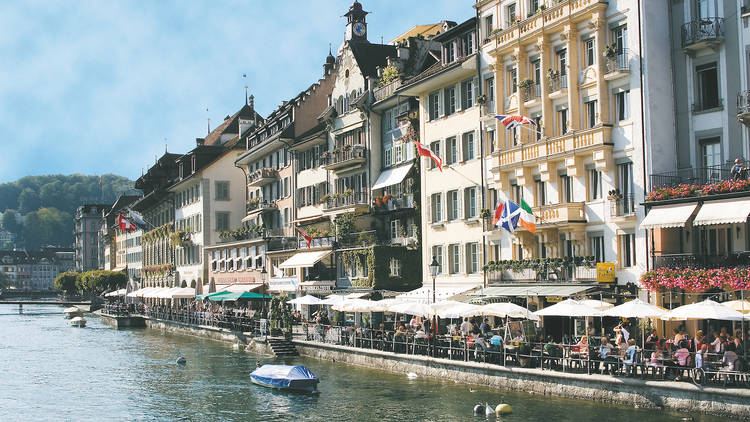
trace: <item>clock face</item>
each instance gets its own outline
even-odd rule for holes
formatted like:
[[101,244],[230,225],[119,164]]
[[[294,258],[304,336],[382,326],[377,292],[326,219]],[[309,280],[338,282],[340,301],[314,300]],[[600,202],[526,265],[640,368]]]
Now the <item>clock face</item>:
[[353,25],[353,31],[355,35],[359,36],[363,36],[366,32],[366,28],[364,24],[358,22]]

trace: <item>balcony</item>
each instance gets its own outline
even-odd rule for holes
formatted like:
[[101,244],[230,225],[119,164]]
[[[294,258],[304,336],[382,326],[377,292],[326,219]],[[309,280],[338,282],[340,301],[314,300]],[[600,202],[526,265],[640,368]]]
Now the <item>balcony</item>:
[[725,35],[724,22],[724,18],[716,17],[707,17],[694,20],[683,25],[681,29],[683,51],[691,55],[696,51],[705,48],[709,48],[714,49],[723,42]]
[[522,88],[523,97],[525,103],[533,102],[541,98],[541,85],[537,83],[527,87]]
[[738,121],[747,126],[750,126],[750,90],[738,92],[737,99]]
[[604,76],[605,80],[609,81],[630,75],[629,63],[630,65],[630,57],[628,48],[623,48],[611,57],[606,57],[606,72]]
[[373,211],[378,212],[387,212],[408,209],[414,209],[416,204],[415,199],[413,194],[403,194],[396,196],[391,196],[387,199],[377,198],[373,204]]
[[361,206],[369,206],[368,193],[366,192],[354,192],[349,191],[339,194],[334,194],[325,200],[323,207],[324,211],[331,211],[343,208]]
[[393,95],[398,88],[402,85],[402,81],[399,79],[397,79],[381,87],[377,88],[373,91],[373,95],[375,100],[375,102],[380,101]]
[[559,137],[542,140],[538,142],[517,146],[499,153],[499,163],[500,169],[507,169],[520,166],[524,164],[529,164],[529,161],[539,161],[575,152],[582,149],[586,149],[596,147],[611,146],[610,136],[611,128],[603,125],[602,127],[569,133]]
[[325,152],[323,156],[324,165],[322,166],[327,170],[334,170],[334,171],[352,168],[365,163],[366,159],[366,151],[363,146],[359,145],[352,147],[350,146],[338,147],[332,151]]
[[[272,252],[276,251],[301,250],[307,250],[307,242],[302,238],[295,238],[283,237],[281,238],[271,238],[267,240],[267,251]],[[323,248],[330,248],[334,246],[335,242],[335,238],[331,237],[316,237],[311,240],[310,249]]]
[[596,269],[588,266],[563,266],[556,268],[550,268],[540,271],[532,269],[525,269],[518,271],[508,270],[486,271],[486,279],[488,284],[504,284],[516,282],[518,283],[541,282],[570,283],[591,282],[596,280]]
[[248,180],[247,187],[260,187],[276,181],[279,179],[278,170],[273,168],[261,168],[253,172],[248,175]]
[[260,200],[254,200],[250,199],[246,204],[246,212],[247,216],[278,209],[277,205],[274,201]]
[[586,223],[584,208],[585,202],[571,202],[567,203],[541,206],[533,208],[534,213],[537,217],[537,226],[543,227],[546,226],[557,226],[566,225],[572,223]]
[[548,80],[549,86],[549,99],[555,99],[562,98],[567,96],[568,82],[567,75],[560,75],[556,77]]
[[610,217],[614,218],[627,217],[631,217],[635,215],[635,203],[633,193],[628,195],[621,195],[618,197],[613,197],[609,199],[610,207]]
[[652,187],[674,187],[682,184],[691,185],[703,185],[717,183],[724,180],[731,180],[731,171],[723,166],[711,166],[713,167],[693,168],[687,168],[679,170],[655,174],[650,175]]
[[662,268],[712,268],[725,267],[729,268],[744,267],[750,266],[750,251],[738,252],[727,255],[682,254],[669,254],[655,255],[653,258],[653,265],[655,269]]

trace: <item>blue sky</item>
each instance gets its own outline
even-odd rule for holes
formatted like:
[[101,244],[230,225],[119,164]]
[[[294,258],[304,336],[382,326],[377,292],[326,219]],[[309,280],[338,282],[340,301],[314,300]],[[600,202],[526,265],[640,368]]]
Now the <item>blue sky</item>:
[[[346,0],[144,1],[35,1],[7,0],[0,2],[0,132],[0,182],[11,181],[26,175],[83,173],[88,174],[114,173],[135,179],[167,146],[170,152],[186,152],[193,147],[195,138],[205,136],[208,117],[213,126],[244,105],[244,84],[256,98],[256,108],[263,116],[322,76],[322,65],[331,42],[335,51],[344,38],[345,19],[341,18],[352,1]],[[368,16],[369,41],[389,40],[417,24],[431,23],[446,19],[460,22],[473,16],[472,0],[362,0],[365,9],[374,13]]]

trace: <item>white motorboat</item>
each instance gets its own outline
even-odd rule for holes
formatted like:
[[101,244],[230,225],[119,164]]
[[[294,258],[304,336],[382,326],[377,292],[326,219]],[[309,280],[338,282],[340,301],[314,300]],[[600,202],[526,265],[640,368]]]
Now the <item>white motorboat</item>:
[[66,318],[70,319],[78,316],[82,316],[83,314],[82,310],[75,306],[71,306],[73,307],[65,308],[63,312]]
[[72,318],[70,322],[71,326],[81,328],[85,327],[86,323],[86,319],[80,316],[79,316]]

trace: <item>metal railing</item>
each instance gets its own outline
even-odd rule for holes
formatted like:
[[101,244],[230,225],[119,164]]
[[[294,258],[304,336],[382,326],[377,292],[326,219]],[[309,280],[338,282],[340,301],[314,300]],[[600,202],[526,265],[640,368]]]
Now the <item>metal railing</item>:
[[567,75],[559,75],[558,77],[553,79],[549,79],[549,88],[551,93],[568,89],[568,80]]
[[665,187],[676,186],[681,184],[702,185],[716,183],[725,180],[731,180],[731,173],[728,166],[715,166],[695,168],[688,168],[667,172],[650,175],[652,187]]
[[373,245],[379,242],[376,230],[371,230],[369,231],[364,231],[356,233],[351,233],[344,235],[340,236],[338,240],[340,247],[353,247],[366,246]]
[[366,157],[367,150],[362,147],[352,147],[348,149],[343,149],[326,152],[326,154],[323,160],[324,165],[331,166],[346,163],[346,162],[361,159],[365,159]]
[[397,79],[385,85],[375,89],[373,92],[373,94],[375,101],[379,101],[384,99],[393,95],[398,88],[402,85],[402,81],[399,79]]
[[683,48],[702,41],[714,41],[724,39],[725,34],[724,23],[724,18],[718,17],[707,17],[691,21],[682,25],[681,30]]
[[750,266],[750,251],[746,251],[723,255],[708,255],[687,253],[677,254],[661,254],[653,256],[653,264],[654,268],[693,268],[742,267]]
[[486,271],[486,279],[488,284],[511,282],[524,282],[543,281],[566,282],[573,283],[596,280],[596,269],[588,266],[565,266],[563,267],[550,267],[540,271],[533,269],[524,269],[519,271],[507,270],[490,270]]
[[278,179],[278,170],[274,168],[261,168],[256,170],[248,175],[248,184],[252,184],[256,182],[261,179]]
[[610,217],[620,217],[634,215],[635,211],[635,202],[633,193],[626,195],[622,195],[619,197],[609,200],[610,204]]
[[323,209],[327,210],[358,205],[368,205],[368,192],[352,192],[348,194],[344,193],[333,196],[326,199]]
[[413,194],[403,194],[399,195],[390,197],[387,201],[383,201],[380,205],[377,204],[373,204],[375,211],[392,211],[402,209],[410,208],[414,208],[416,204],[415,199]]
[[524,97],[524,101],[531,101],[541,97],[541,84],[537,83],[522,89]]
[[628,71],[630,62],[629,50],[626,48],[621,48],[613,57],[607,57],[606,61],[607,73],[617,72],[621,72]]
[[274,209],[277,208],[277,204],[273,201],[263,200],[258,201],[250,202],[246,203],[246,212],[249,213],[258,210]]

